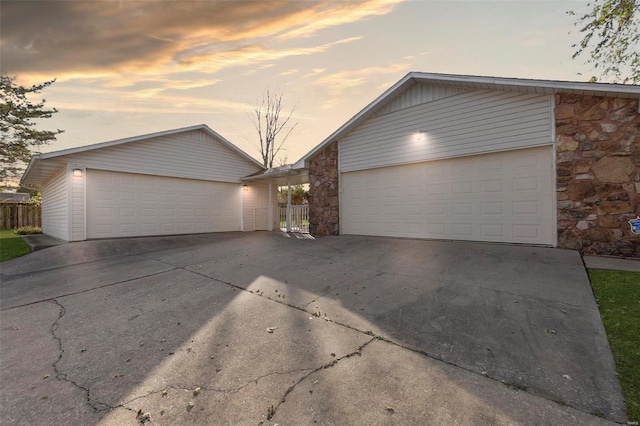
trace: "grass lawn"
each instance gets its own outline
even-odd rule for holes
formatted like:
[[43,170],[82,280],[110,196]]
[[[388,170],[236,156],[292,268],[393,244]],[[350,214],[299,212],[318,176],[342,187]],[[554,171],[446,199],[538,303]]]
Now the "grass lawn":
[[11,230],[0,230],[0,263],[10,259],[24,255],[30,252],[29,246],[24,242],[20,236],[16,234]]
[[632,423],[640,421],[640,272],[611,271],[607,270],[590,270],[589,274],[594,293],[597,301],[615,361],[619,378],[628,408],[629,419]]

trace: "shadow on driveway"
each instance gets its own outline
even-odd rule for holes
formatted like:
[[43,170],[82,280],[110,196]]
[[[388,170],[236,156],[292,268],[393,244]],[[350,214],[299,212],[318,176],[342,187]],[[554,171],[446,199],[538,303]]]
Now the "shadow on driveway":
[[22,424],[69,423],[135,424],[138,410],[151,413],[152,424],[277,424],[488,423],[595,423],[625,420],[624,405],[606,338],[579,253],[535,247],[342,236],[308,240],[289,239],[275,233],[227,234],[92,241],[57,246],[2,264],[0,358],[2,422]]

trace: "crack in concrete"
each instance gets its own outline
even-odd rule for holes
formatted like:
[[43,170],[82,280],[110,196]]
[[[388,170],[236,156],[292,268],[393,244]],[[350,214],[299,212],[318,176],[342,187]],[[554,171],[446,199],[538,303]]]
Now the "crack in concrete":
[[313,374],[321,370],[330,368],[336,365],[344,359],[347,359],[357,355],[361,357],[363,349],[373,342],[380,339],[378,337],[374,337],[363,344],[354,351],[319,367],[309,372],[287,389],[277,405],[268,407],[266,418],[267,420],[271,420],[277,413],[277,411],[282,404],[286,402],[287,396],[301,383]]
[[56,299],[85,293],[95,290],[109,287],[129,282],[136,280],[155,276],[170,272],[180,268],[175,267],[172,269],[153,273],[132,278],[125,280],[107,284],[102,285],[79,291],[59,295],[49,298],[10,307],[6,308],[0,310],[0,312],[3,312],[18,308],[34,305],[39,303],[48,302],[52,302],[58,304]]
[[143,395],[141,395],[123,402],[120,406],[124,406],[130,404],[135,401],[146,398],[153,395],[164,392],[169,389],[180,390],[192,392],[197,388],[200,388],[200,392],[212,392],[228,394],[238,393],[239,391],[253,383],[257,384],[261,380],[268,377],[276,375],[283,375],[312,370],[311,368],[302,368],[300,369],[296,369],[284,371],[278,371],[265,374],[249,380],[245,383],[239,386],[232,388],[211,388],[204,385],[191,386],[179,385],[169,385],[159,390],[152,390]]
[[94,412],[100,412],[115,408],[105,403],[97,401],[93,401],[91,397],[90,389],[68,378],[67,375],[59,370],[58,364],[63,358],[65,351],[62,344],[62,338],[57,335],[56,332],[59,328],[59,322],[66,314],[66,308],[55,298],[50,301],[59,307],[59,312],[58,316],[52,325],[50,331],[54,339],[57,343],[59,352],[58,357],[52,365],[55,373],[55,379],[69,383],[81,390],[86,394],[86,403],[91,407]]

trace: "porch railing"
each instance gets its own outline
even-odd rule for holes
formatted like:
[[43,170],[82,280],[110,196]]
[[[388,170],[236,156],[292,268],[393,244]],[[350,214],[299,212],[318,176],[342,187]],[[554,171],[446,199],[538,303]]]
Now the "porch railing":
[[293,205],[289,207],[290,211],[290,229],[287,230],[287,208],[279,208],[280,227],[283,231],[305,233],[309,233],[309,212],[308,203],[303,205]]

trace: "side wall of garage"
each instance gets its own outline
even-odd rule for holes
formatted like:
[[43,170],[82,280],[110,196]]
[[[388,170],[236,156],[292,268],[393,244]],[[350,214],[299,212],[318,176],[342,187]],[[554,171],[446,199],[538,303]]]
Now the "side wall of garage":
[[640,119],[638,99],[609,98],[563,94],[556,96],[557,203],[558,209],[558,243],[560,247],[581,250],[586,253],[640,257],[640,235],[631,233],[629,221],[640,215]]
[[66,167],[52,177],[43,188],[42,193],[42,227],[45,234],[64,240],[68,240],[69,236],[68,183],[69,176]]

